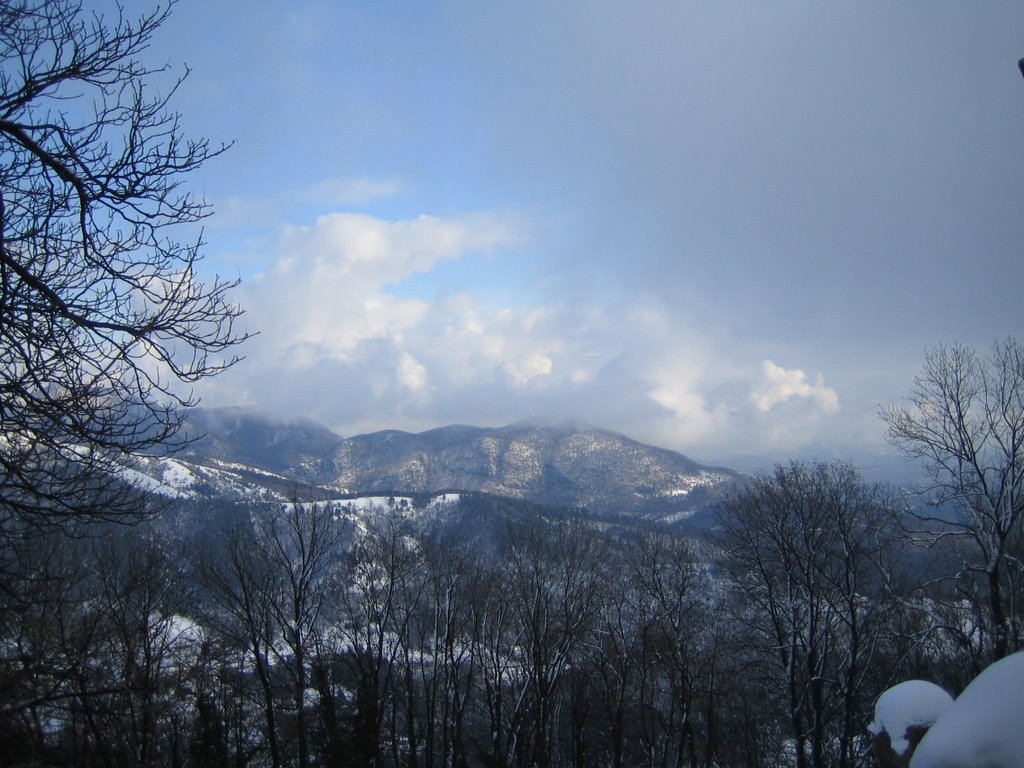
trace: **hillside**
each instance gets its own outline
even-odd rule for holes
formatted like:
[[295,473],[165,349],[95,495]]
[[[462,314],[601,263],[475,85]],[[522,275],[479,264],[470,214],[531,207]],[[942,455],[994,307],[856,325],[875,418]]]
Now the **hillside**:
[[231,482],[236,491],[246,483],[264,484],[280,494],[290,483],[316,496],[405,493],[426,494],[447,490],[478,492],[554,506],[582,507],[599,514],[623,514],[670,521],[686,518],[705,509],[725,485],[739,477],[733,471],[700,465],[682,454],[640,443],[619,434],[586,425],[522,423],[496,428],[451,425],[416,434],[394,430],[343,438],[310,421],[280,421],[242,409],[198,409],[189,415],[188,430],[196,440],[174,461],[208,480],[212,473],[235,475]]

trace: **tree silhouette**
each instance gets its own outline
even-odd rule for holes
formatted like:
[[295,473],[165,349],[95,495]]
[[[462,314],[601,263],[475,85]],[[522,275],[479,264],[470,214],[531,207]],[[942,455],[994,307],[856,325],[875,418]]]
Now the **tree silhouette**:
[[[120,456],[174,441],[181,423],[179,407],[195,404],[188,385],[221,371],[236,361],[231,349],[248,334],[235,327],[242,310],[230,302],[229,292],[236,282],[215,278],[205,284],[197,275],[202,237],[195,225],[209,213],[209,207],[182,187],[183,177],[226,148],[187,138],[168,102],[182,80],[142,63],[141,56],[170,11],[161,7],[136,20],[128,20],[119,6],[113,19],[89,13],[73,0],[24,0],[0,6],[0,508],[6,521],[55,521],[82,516],[122,517],[139,511],[140,492],[128,483],[112,483]],[[182,224],[190,240],[178,239]],[[164,83],[164,96],[154,93]]]

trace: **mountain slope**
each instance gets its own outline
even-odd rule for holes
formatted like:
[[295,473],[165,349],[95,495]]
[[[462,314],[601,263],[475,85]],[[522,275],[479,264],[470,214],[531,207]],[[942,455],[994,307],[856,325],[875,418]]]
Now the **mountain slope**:
[[445,427],[418,434],[388,431],[348,438],[336,449],[331,460],[323,462],[318,482],[344,490],[364,492],[392,490],[427,492],[448,489],[474,490],[547,504],[582,506],[597,512],[655,515],[683,514],[705,504],[707,491],[735,479],[734,473],[702,466],[680,454],[639,443],[621,435],[592,427],[571,425],[545,426],[522,424],[499,428]]
[[584,425],[523,423],[497,428],[452,425],[416,434],[394,430],[343,438],[312,422],[275,420],[244,409],[199,409],[189,414],[188,433],[202,436],[175,460],[218,472],[215,478],[197,470],[207,486],[238,488],[243,474],[257,491],[265,478],[278,496],[290,477],[306,497],[322,497],[367,494],[428,494],[448,490],[486,493],[551,506],[584,507],[597,514],[623,514],[663,520],[682,519],[708,507],[723,487],[738,477],[735,472],[703,466],[678,453],[642,444],[616,433]]
[[331,453],[343,442],[342,438],[321,425],[307,419],[279,420],[264,416],[251,409],[236,407],[211,409],[195,408],[187,413],[186,434],[192,441],[180,455],[183,458],[200,462],[215,459],[241,464],[277,473],[287,473],[307,462],[316,460]]

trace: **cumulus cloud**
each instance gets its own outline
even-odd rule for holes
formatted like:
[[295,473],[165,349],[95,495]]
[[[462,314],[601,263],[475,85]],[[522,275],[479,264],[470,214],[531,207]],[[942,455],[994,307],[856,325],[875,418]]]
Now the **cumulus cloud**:
[[343,434],[390,428],[420,430],[448,423],[505,424],[530,416],[579,419],[661,445],[703,455],[720,453],[740,441],[749,448],[759,441],[797,441],[812,433],[816,423],[777,405],[791,399],[811,399],[818,413],[835,411],[837,395],[820,381],[765,360],[755,381],[743,347],[721,345],[677,305],[649,297],[611,306],[579,296],[521,298],[514,303],[448,288],[444,279],[459,261],[513,259],[525,235],[515,218],[494,213],[392,220],[362,214],[336,213],[319,218],[311,226],[286,228],[280,235],[269,269],[244,285],[249,324],[262,333],[247,348],[248,359],[206,390],[208,405],[249,403],[279,412],[312,417]]
[[480,307],[474,297],[462,293],[450,301],[439,303],[437,316],[443,331],[440,336],[428,337],[431,328],[424,328],[425,333],[414,340],[430,350],[429,354],[450,385],[457,386],[479,382],[483,378],[503,378],[508,385],[523,387],[533,380],[553,373],[555,356],[563,350],[564,343],[561,337],[562,311],[558,308],[509,307],[493,308]]
[[760,412],[769,412],[777,405],[794,398],[811,399],[823,412],[832,413],[838,411],[839,403],[837,392],[825,384],[820,373],[812,384],[804,371],[797,369],[788,370],[769,360],[763,360],[762,365],[762,378],[750,395],[750,398]]
[[422,322],[430,307],[425,301],[390,294],[385,287],[434,268],[438,263],[502,245],[512,239],[512,231],[497,215],[477,215],[445,219],[425,216],[405,221],[389,221],[362,214],[340,213],[320,217],[313,226],[288,228],[281,239],[278,256],[270,269],[250,282],[245,289],[252,319],[262,331],[261,353],[284,356],[286,367],[309,366],[325,359],[347,360],[357,345],[372,339],[399,339],[404,331]]

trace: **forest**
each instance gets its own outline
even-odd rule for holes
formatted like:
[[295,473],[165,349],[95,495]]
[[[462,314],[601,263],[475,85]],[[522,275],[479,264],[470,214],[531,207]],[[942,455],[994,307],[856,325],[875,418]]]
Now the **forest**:
[[[878,694],[901,679],[927,679],[956,693],[998,653],[983,578],[949,572],[972,556],[957,537],[922,540],[891,490],[865,484],[854,467],[841,463],[791,463],[736,489],[717,511],[719,526],[705,537],[633,522],[603,523],[579,513],[548,514],[477,504],[417,516],[401,505],[384,505],[359,513],[338,503],[239,504],[178,510],[139,524],[33,534],[17,552],[20,581],[5,588],[2,753],[9,765],[198,766],[812,766],[869,765],[867,726]],[[1010,568],[1004,595],[1012,605],[1021,573]],[[1012,611],[1012,649],[1018,648],[1019,616]]]

